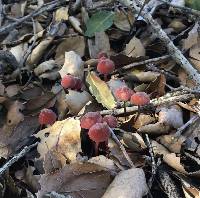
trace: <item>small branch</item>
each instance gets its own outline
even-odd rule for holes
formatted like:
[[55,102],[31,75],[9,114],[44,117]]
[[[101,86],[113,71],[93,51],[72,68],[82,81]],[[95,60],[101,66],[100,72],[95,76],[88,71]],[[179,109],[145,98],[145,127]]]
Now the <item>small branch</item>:
[[3,16],[3,5],[2,0],[0,0],[0,28],[2,26]]
[[124,71],[129,70],[135,67],[145,65],[152,63],[160,63],[165,61],[170,58],[170,55],[166,55],[156,58],[154,58],[146,60],[140,62],[132,63],[121,68],[113,72],[115,73],[113,74],[118,73],[118,71]]
[[181,6],[168,2],[165,0],[159,0],[159,1],[164,3],[172,7],[180,9],[184,12],[186,13],[184,14],[189,14],[196,15],[194,16],[200,17],[200,11],[192,9],[192,8]]
[[[187,101],[195,97],[195,95],[193,94],[187,93],[186,95],[184,92],[184,94],[172,96],[170,96],[170,94],[165,95],[167,96],[159,97],[161,98],[151,100],[151,105],[154,107],[156,107],[160,105],[169,104],[174,104],[179,101]],[[124,108],[119,108],[121,109],[106,110],[100,111],[101,115],[109,115],[107,114],[122,115],[124,112]],[[126,112],[129,113],[136,113],[138,111],[138,107],[137,106],[134,106],[130,107],[126,107]]]
[[187,127],[196,122],[199,118],[199,117],[200,116],[196,115],[191,118],[191,119],[178,129],[174,135],[174,137],[179,138],[177,137],[181,137],[180,136]]
[[153,183],[154,175],[155,177],[157,167],[156,164],[154,156],[154,154],[151,142],[150,142],[148,134],[145,134],[147,145],[149,149],[150,157],[151,155],[152,167],[152,175],[150,179],[149,180],[148,185],[151,190],[151,188]]
[[37,146],[38,142],[35,143],[29,146],[25,146],[23,150],[12,158],[5,164],[4,164],[2,168],[0,168],[0,175],[1,175],[11,166],[21,158],[27,154],[30,150],[36,146]]
[[45,4],[41,7],[29,14],[28,15],[21,18],[17,21],[8,25],[4,26],[0,28],[0,35],[3,34],[7,33],[7,32],[12,30],[13,29],[17,26],[29,19],[37,16],[41,14],[46,11],[50,11],[56,7],[62,5],[64,1],[63,0],[61,1],[56,0],[54,1],[53,1],[49,3]]
[[[200,75],[198,72],[184,56],[180,50],[175,46],[168,36],[162,29],[160,25],[155,21],[150,13],[142,11],[141,14],[145,20],[149,22],[158,38],[163,42],[172,58],[189,74],[190,78],[191,78],[196,82],[197,86],[200,85]],[[139,13],[142,6],[141,2],[138,0],[134,0],[136,1],[130,1],[132,2],[132,8],[138,13]],[[135,4],[137,3],[139,6],[139,7]],[[129,6],[130,7],[131,9],[131,6]]]
[[110,130],[112,139],[113,139],[120,148],[121,149],[123,154],[124,154],[124,156],[131,166],[131,167],[135,167],[129,156],[126,151],[125,147],[123,145],[119,140],[111,128],[109,128]]

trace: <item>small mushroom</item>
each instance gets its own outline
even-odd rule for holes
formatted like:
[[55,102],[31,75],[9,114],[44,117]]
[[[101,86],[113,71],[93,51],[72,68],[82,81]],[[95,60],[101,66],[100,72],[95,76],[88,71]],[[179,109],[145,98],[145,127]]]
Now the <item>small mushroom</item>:
[[126,102],[129,101],[133,93],[133,91],[129,88],[127,86],[123,86],[118,88],[115,90],[115,98],[116,96],[117,100],[125,102],[124,103],[124,107],[125,121],[126,119]]
[[99,143],[104,142],[108,142],[108,139],[110,135],[110,131],[108,126],[107,123],[103,122],[105,123],[97,123],[90,128],[88,134],[90,139],[95,142],[95,156],[97,156],[99,151]]
[[51,109],[47,109],[45,108],[40,112],[39,117],[39,122],[41,126],[44,125],[50,125],[54,124],[57,118],[57,116]]
[[103,121],[107,123],[110,128],[116,128],[118,123],[116,117],[115,117],[111,115],[107,115],[103,117]]

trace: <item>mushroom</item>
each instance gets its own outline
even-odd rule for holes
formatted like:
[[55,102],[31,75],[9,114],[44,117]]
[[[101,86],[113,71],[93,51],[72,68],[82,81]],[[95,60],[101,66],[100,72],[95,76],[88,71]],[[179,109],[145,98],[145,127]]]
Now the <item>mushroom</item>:
[[80,79],[77,77],[75,77],[69,74],[68,74],[64,76],[61,81],[61,85],[66,89],[70,89],[79,90],[82,88],[82,83],[81,79]]
[[103,119],[99,112],[89,112],[85,114],[81,119],[80,124],[81,128],[86,129],[90,129],[93,125],[97,123],[101,123],[103,120]]
[[97,123],[90,128],[88,134],[90,139],[95,142],[95,156],[97,156],[99,151],[99,143],[104,142],[108,142],[108,139],[110,135],[110,131],[108,126],[107,123],[103,122],[105,123]]
[[110,128],[116,128],[118,123],[116,117],[115,117],[111,115],[107,115],[103,117],[103,122],[106,122]]
[[116,96],[117,100],[125,102],[124,103],[124,107],[125,121],[126,119],[126,102],[130,100],[131,96],[133,93],[133,91],[129,88],[127,86],[123,86],[118,88],[115,90],[115,98]]
[[97,71],[102,74],[104,75],[104,80],[107,81],[107,75],[112,73],[114,71],[115,67],[115,65],[113,61],[108,58],[102,57],[104,58],[100,58],[98,63],[97,66]]
[[44,125],[49,125],[47,124],[51,125],[54,124],[57,118],[57,115],[50,109],[45,108],[40,112],[39,117],[39,122],[41,126]]
[[138,118],[141,110],[140,111],[140,107],[146,105],[150,103],[150,99],[149,95],[144,92],[138,92],[134,93],[131,97],[130,102],[133,104],[138,106],[138,113],[135,120],[135,122]]

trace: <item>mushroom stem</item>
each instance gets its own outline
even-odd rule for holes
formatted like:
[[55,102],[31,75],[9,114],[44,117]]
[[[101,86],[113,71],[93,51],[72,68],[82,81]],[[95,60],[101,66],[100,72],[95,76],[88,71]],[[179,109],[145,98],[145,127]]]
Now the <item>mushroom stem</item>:
[[134,124],[136,122],[140,115],[141,111],[140,105],[138,105],[138,111],[135,118],[134,119]]
[[107,82],[108,81],[108,77],[107,74],[104,74],[104,81]]
[[96,142],[95,145],[95,156],[98,156],[99,146],[99,142]]
[[126,121],[127,120],[126,113],[127,113],[126,110],[126,102],[125,100],[123,105],[124,107],[125,120]]

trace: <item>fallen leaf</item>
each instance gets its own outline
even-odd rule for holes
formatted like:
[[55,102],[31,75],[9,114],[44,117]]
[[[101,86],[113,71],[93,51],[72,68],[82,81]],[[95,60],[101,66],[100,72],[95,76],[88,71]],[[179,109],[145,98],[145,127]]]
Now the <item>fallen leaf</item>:
[[72,90],[68,90],[68,92],[70,93],[66,94],[65,99],[66,106],[67,106],[72,114],[77,115],[81,110],[88,102],[92,100],[92,99],[91,95],[87,92],[86,91],[80,92]]
[[76,160],[76,154],[81,151],[80,138],[80,129],[81,131],[80,125],[80,121],[72,118],[71,118],[55,122],[53,125],[38,132],[35,136],[35,137],[40,138],[41,141],[38,145],[37,149],[40,155],[40,159],[43,159],[45,155],[49,150],[54,149],[59,153],[61,154],[62,158],[58,159],[61,161],[63,167],[66,163],[66,161],[72,161]]
[[69,21],[76,31],[77,31],[81,34],[83,34],[83,32],[80,26],[81,25],[79,21],[76,17],[72,16],[70,16],[69,19]]
[[113,23],[114,17],[114,13],[110,11],[99,11],[94,14],[93,14],[91,18],[87,21],[86,26],[87,29],[85,33],[86,36],[90,37],[95,36],[93,35],[97,32],[101,32],[104,31],[110,27]]
[[145,56],[145,49],[143,45],[139,39],[135,37],[134,37],[128,42],[130,43],[126,44],[126,47],[124,52],[125,54],[126,55],[130,57],[136,57]]
[[70,52],[65,52],[65,62],[62,68],[59,72],[62,78],[67,74],[70,74],[78,77],[82,79],[84,74],[84,63],[79,55],[77,54],[73,51],[68,51]]
[[58,21],[59,22],[63,20],[68,20],[69,15],[68,14],[68,7],[62,7],[58,9],[57,8],[55,15],[55,21]]
[[169,28],[173,28],[175,32],[179,32],[184,30],[185,28],[186,30],[186,26],[178,19],[173,19],[169,25],[168,26]]
[[75,36],[73,37],[65,38],[58,46],[56,50],[56,54],[55,58],[58,59],[62,59],[60,58],[64,59],[65,55],[65,52],[72,51],[73,51],[79,55],[79,56],[83,57],[85,53],[85,41],[83,36]]
[[108,54],[110,53],[110,44],[108,36],[105,32],[101,31],[103,32],[96,32],[95,34],[95,38],[93,39],[88,39],[88,44],[90,56],[92,58],[97,58],[100,51],[101,53],[102,51]]
[[90,72],[87,77],[86,80],[89,85],[89,89],[92,95],[95,96],[96,100],[100,103],[105,107],[109,109],[113,109],[115,107],[116,103],[114,98],[106,83],[99,78],[94,72]]
[[74,198],[84,197],[93,198],[101,198],[107,187],[110,183],[111,181],[111,177],[109,172],[104,168],[100,166],[90,163],[85,162],[87,163],[76,163],[68,165],[66,165],[61,169],[51,174],[47,174],[43,175],[42,176],[40,180],[41,190],[38,192],[37,197],[39,198],[43,197],[44,194],[48,192],[54,191],[59,192],[66,192]]
[[148,187],[147,187],[145,175],[142,169],[137,168],[134,168],[126,170],[120,172],[115,178],[106,191],[102,198],[117,198],[126,197],[137,198],[141,198],[145,195],[146,195],[148,191]]
[[117,10],[115,13],[114,24],[116,27],[124,31],[130,31],[131,25],[133,25],[135,19],[133,13],[131,11],[127,11],[125,14],[125,12],[121,10]]

